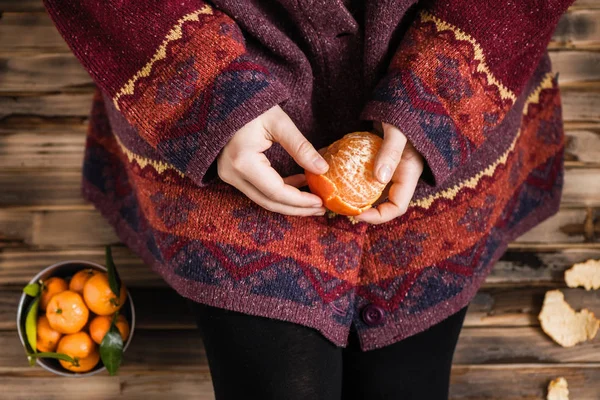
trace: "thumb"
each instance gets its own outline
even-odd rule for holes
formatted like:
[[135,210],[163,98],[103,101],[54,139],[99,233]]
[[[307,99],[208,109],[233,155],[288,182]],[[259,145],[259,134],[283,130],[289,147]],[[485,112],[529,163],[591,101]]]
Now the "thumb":
[[279,108],[279,112],[273,114],[264,127],[272,137],[274,141],[278,143],[289,153],[300,166],[309,171],[316,174],[324,174],[328,169],[328,164],[312,145],[297,128],[294,123],[284,111]]

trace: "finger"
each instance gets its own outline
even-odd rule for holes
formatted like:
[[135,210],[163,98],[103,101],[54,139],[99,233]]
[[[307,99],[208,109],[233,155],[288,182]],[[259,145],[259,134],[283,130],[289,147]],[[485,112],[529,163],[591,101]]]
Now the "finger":
[[400,130],[392,125],[383,122],[384,139],[380,150],[377,155],[374,168],[376,177],[381,183],[387,183],[389,182],[401,159],[403,151],[407,141],[406,136],[400,132]]
[[422,167],[419,163],[407,162],[401,162],[396,171],[393,178],[393,184],[389,187],[388,201],[380,204],[375,208],[370,209],[357,216],[355,219],[373,224],[379,224],[387,222],[404,214],[408,208],[409,203],[413,196],[420,176],[422,171]]
[[308,192],[303,192],[293,186],[286,184],[279,174],[271,167],[267,165],[266,157],[263,156],[262,162],[256,162],[252,163],[244,170],[240,171],[244,179],[251,184],[267,198],[274,202],[297,207],[322,207],[322,201],[320,197]]
[[284,204],[278,203],[268,198],[249,182],[245,181],[241,181],[236,184],[236,188],[246,195],[251,200],[266,210],[292,216],[320,216],[325,214],[325,207],[313,208],[297,207]]
[[302,187],[307,185],[307,182],[305,174],[298,174],[294,175],[283,178],[283,181],[288,185],[298,188]]
[[285,112],[281,111],[269,119],[265,127],[268,133],[272,136],[274,141],[278,142],[294,159],[300,166],[309,171],[316,174],[322,174],[326,172],[328,168],[328,164],[312,145],[297,128],[293,122]]

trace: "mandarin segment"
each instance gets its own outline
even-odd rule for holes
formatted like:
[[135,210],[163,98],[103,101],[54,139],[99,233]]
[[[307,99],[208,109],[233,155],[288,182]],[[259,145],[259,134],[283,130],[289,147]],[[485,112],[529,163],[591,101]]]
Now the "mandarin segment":
[[72,334],[81,330],[87,323],[89,315],[89,311],[82,298],[78,293],[67,290],[53,296],[48,305],[46,315],[52,329],[64,334]]
[[339,140],[331,144],[322,155],[329,165],[329,169],[325,174],[315,175],[309,171],[305,171],[307,182],[311,192],[321,197],[326,208],[338,214],[353,216],[358,215],[370,207],[381,195],[386,185],[378,181],[374,174],[374,167],[375,159],[383,142],[379,136],[369,132],[354,132],[346,135]]

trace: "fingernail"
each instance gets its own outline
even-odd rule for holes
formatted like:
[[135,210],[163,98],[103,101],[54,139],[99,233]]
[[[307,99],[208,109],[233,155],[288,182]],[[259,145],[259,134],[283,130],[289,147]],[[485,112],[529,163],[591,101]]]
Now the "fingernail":
[[318,170],[325,172],[328,168],[328,165],[326,161],[321,157],[317,157],[314,161],[314,164]]
[[377,176],[378,180],[382,183],[388,183],[391,178],[391,169],[388,165],[384,165],[379,168],[377,172]]
[[312,205],[310,206],[312,207],[316,207],[314,208],[318,207],[322,207],[323,203],[322,205],[322,202],[318,202],[320,203],[316,203]]

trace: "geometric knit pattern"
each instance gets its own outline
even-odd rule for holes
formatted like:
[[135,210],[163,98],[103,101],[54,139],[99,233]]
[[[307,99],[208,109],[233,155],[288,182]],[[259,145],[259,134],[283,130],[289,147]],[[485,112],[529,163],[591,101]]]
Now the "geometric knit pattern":
[[[389,122],[399,127],[425,158],[426,170],[404,215],[382,225],[370,225],[332,214],[321,217],[294,217],[268,212],[216,177],[214,159],[236,130],[273,105],[280,104],[316,146],[329,143],[348,132],[340,131],[325,138],[318,120],[327,114],[311,106],[310,93],[304,94],[305,85],[285,78],[282,66],[249,42],[236,22],[224,12],[199,1],[193,5],[167,0],[160,25],[144,26],[157,12],[128,4],[139,43],[132,40],[107,45],[87,30],[99,29],[97,23],[113,29],[102,8],[74,4],[76,17],[64,11],[62,0],[44,2],[58,28],[99,87],[94,98],[84,160],[83,195],[99,209],[125,243],[182,296],[215,306],[310,326],[339,346],[346,346],[350,328],[357,330],[363,350],[378,349],[426,329],[467,305],[512,240],[558,211],[564,176],[564,137],[559,90],[547,56],[537,50],[546,44],[536,42],[521,59],[528,76],[507,79],[484,39],[440,17],[447,11],[423,10],[416,15],[386,71],[382,71],[366,102],[357,95],[343,108],[330,111],[355,129],[370,120]],[[279,174],[298,172],[284,153],[275,146],[266,154]],[[99,54],[119,48],[119,54],[132,52],[131,62],[114,69],[101,65],[112,53],[99,59]],[[361,314],[367,305],[377,305],[385,317],[380,323],[367,322]],[[564,2],[552,17],[554,22],[569,2]],[[113,10],[121,7],[116,0],[106,0]],[[356,79],[340,70],[337,79]],[[111,37],[116,41],[123,32],[115,31]],[[290,50],[284,44],[273,52]],[[113,28],[128,29],[126,23]],[[362,113],[355,112],[362,102]]]

